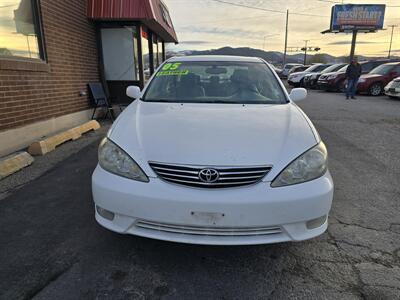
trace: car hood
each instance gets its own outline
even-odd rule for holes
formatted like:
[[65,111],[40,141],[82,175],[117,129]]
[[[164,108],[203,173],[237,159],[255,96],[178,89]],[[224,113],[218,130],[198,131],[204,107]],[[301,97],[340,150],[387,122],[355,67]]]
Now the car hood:
[[270,174],[276,174],[290,162],[308,149],[317,144],[319,137],[311,123],[301,110],[295,104],[267,105],[204,104],[154,103],[135,101],[120,116],[109,133],[109,138],[133,157],[148,175],[154,174],[148,165],[148,161],[154,161],[166,163],[185,164],[211,166],[229,166],[274,165],[274,172]]
[[379,78],[383,77],[383,75],[377,74],[364,74],[359,78],[368,79],[372,79]]
[[345,74],[345,72],[330,72],[326,73],[321,74],[326,77],[333,75],[338,75]]
[[318,76],[322,74],[321,72],[312,72],[310,73],[309,73],[305,76],[310,76],[310,77],[314,75]]

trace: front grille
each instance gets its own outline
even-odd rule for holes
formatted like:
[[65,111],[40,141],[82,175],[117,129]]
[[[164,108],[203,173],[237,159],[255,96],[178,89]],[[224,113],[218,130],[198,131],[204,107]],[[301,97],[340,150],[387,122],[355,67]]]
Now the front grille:
[[249,236],[264,235],[281,234],[282,230],[279,226],[261,227],[238,227],[240,228],[232,227],[213,227],[193,226],[170,224],[161,223],[142,220],[136,221],[136,226],[144,229],[161,231],[179,234],[204,235],[202,236]]
[[[258,182],[271,170],[271,166],[246,166],[244,167],[240,166],[225,167],[203,166],[182,165],[172,164],[167,164],[155,162],[148,162],[157,175],[164,180],[172,183],[194,187],[207,188],[224,188],[242,186],[253,184]],[[208,182],[201,179],[200,172],[207,169],[215,171],[219,174],[214,178],[215,182]]]

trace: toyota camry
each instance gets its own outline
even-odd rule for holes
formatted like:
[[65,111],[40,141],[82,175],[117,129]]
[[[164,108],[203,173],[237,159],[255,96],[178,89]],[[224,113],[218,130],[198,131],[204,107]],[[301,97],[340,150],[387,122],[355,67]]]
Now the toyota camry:
[[142,91],[136,86],[127,87],[127,95],[135,100],[119,116],[99,146],[98,157],[99,162],[92,176],[92,187],[96,219],[99,224],[112,231],[168,241],[199,244],[230,245],[259,244],[306,240],[320,235],[327,229],[329,213],[333,196],[333,183],[327,165],[327,149],[310,120],[294,102],[304,99],[307,93],[303,88],[293,89],[289,95],[280,79],[269,64],[258,58],[223,56],[192,56],[171,58],[158,68]]

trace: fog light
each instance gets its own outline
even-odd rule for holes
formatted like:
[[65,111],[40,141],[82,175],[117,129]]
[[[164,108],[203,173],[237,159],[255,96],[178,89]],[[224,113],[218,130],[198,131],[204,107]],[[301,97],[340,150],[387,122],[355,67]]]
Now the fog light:
[[324,215],[324,216],[314,219],[307,221],[306,224],[307,229],[313,229],[317,228],[321,226],[326,222],[327,216],[328,215]]
[[99,215],[108,220],[112,221],[114,219],[115,215],[114,213],[110,211],[100,207],[96,205],[96,209]]

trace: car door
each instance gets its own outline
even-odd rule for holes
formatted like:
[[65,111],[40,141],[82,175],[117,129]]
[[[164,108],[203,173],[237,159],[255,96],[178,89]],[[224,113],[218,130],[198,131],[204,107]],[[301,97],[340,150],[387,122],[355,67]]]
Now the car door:
[[390,77],[388,82],[392,81],[395,77],[396,78],[400,76],[400,64],[396,66],[395,67],[390,73]]

